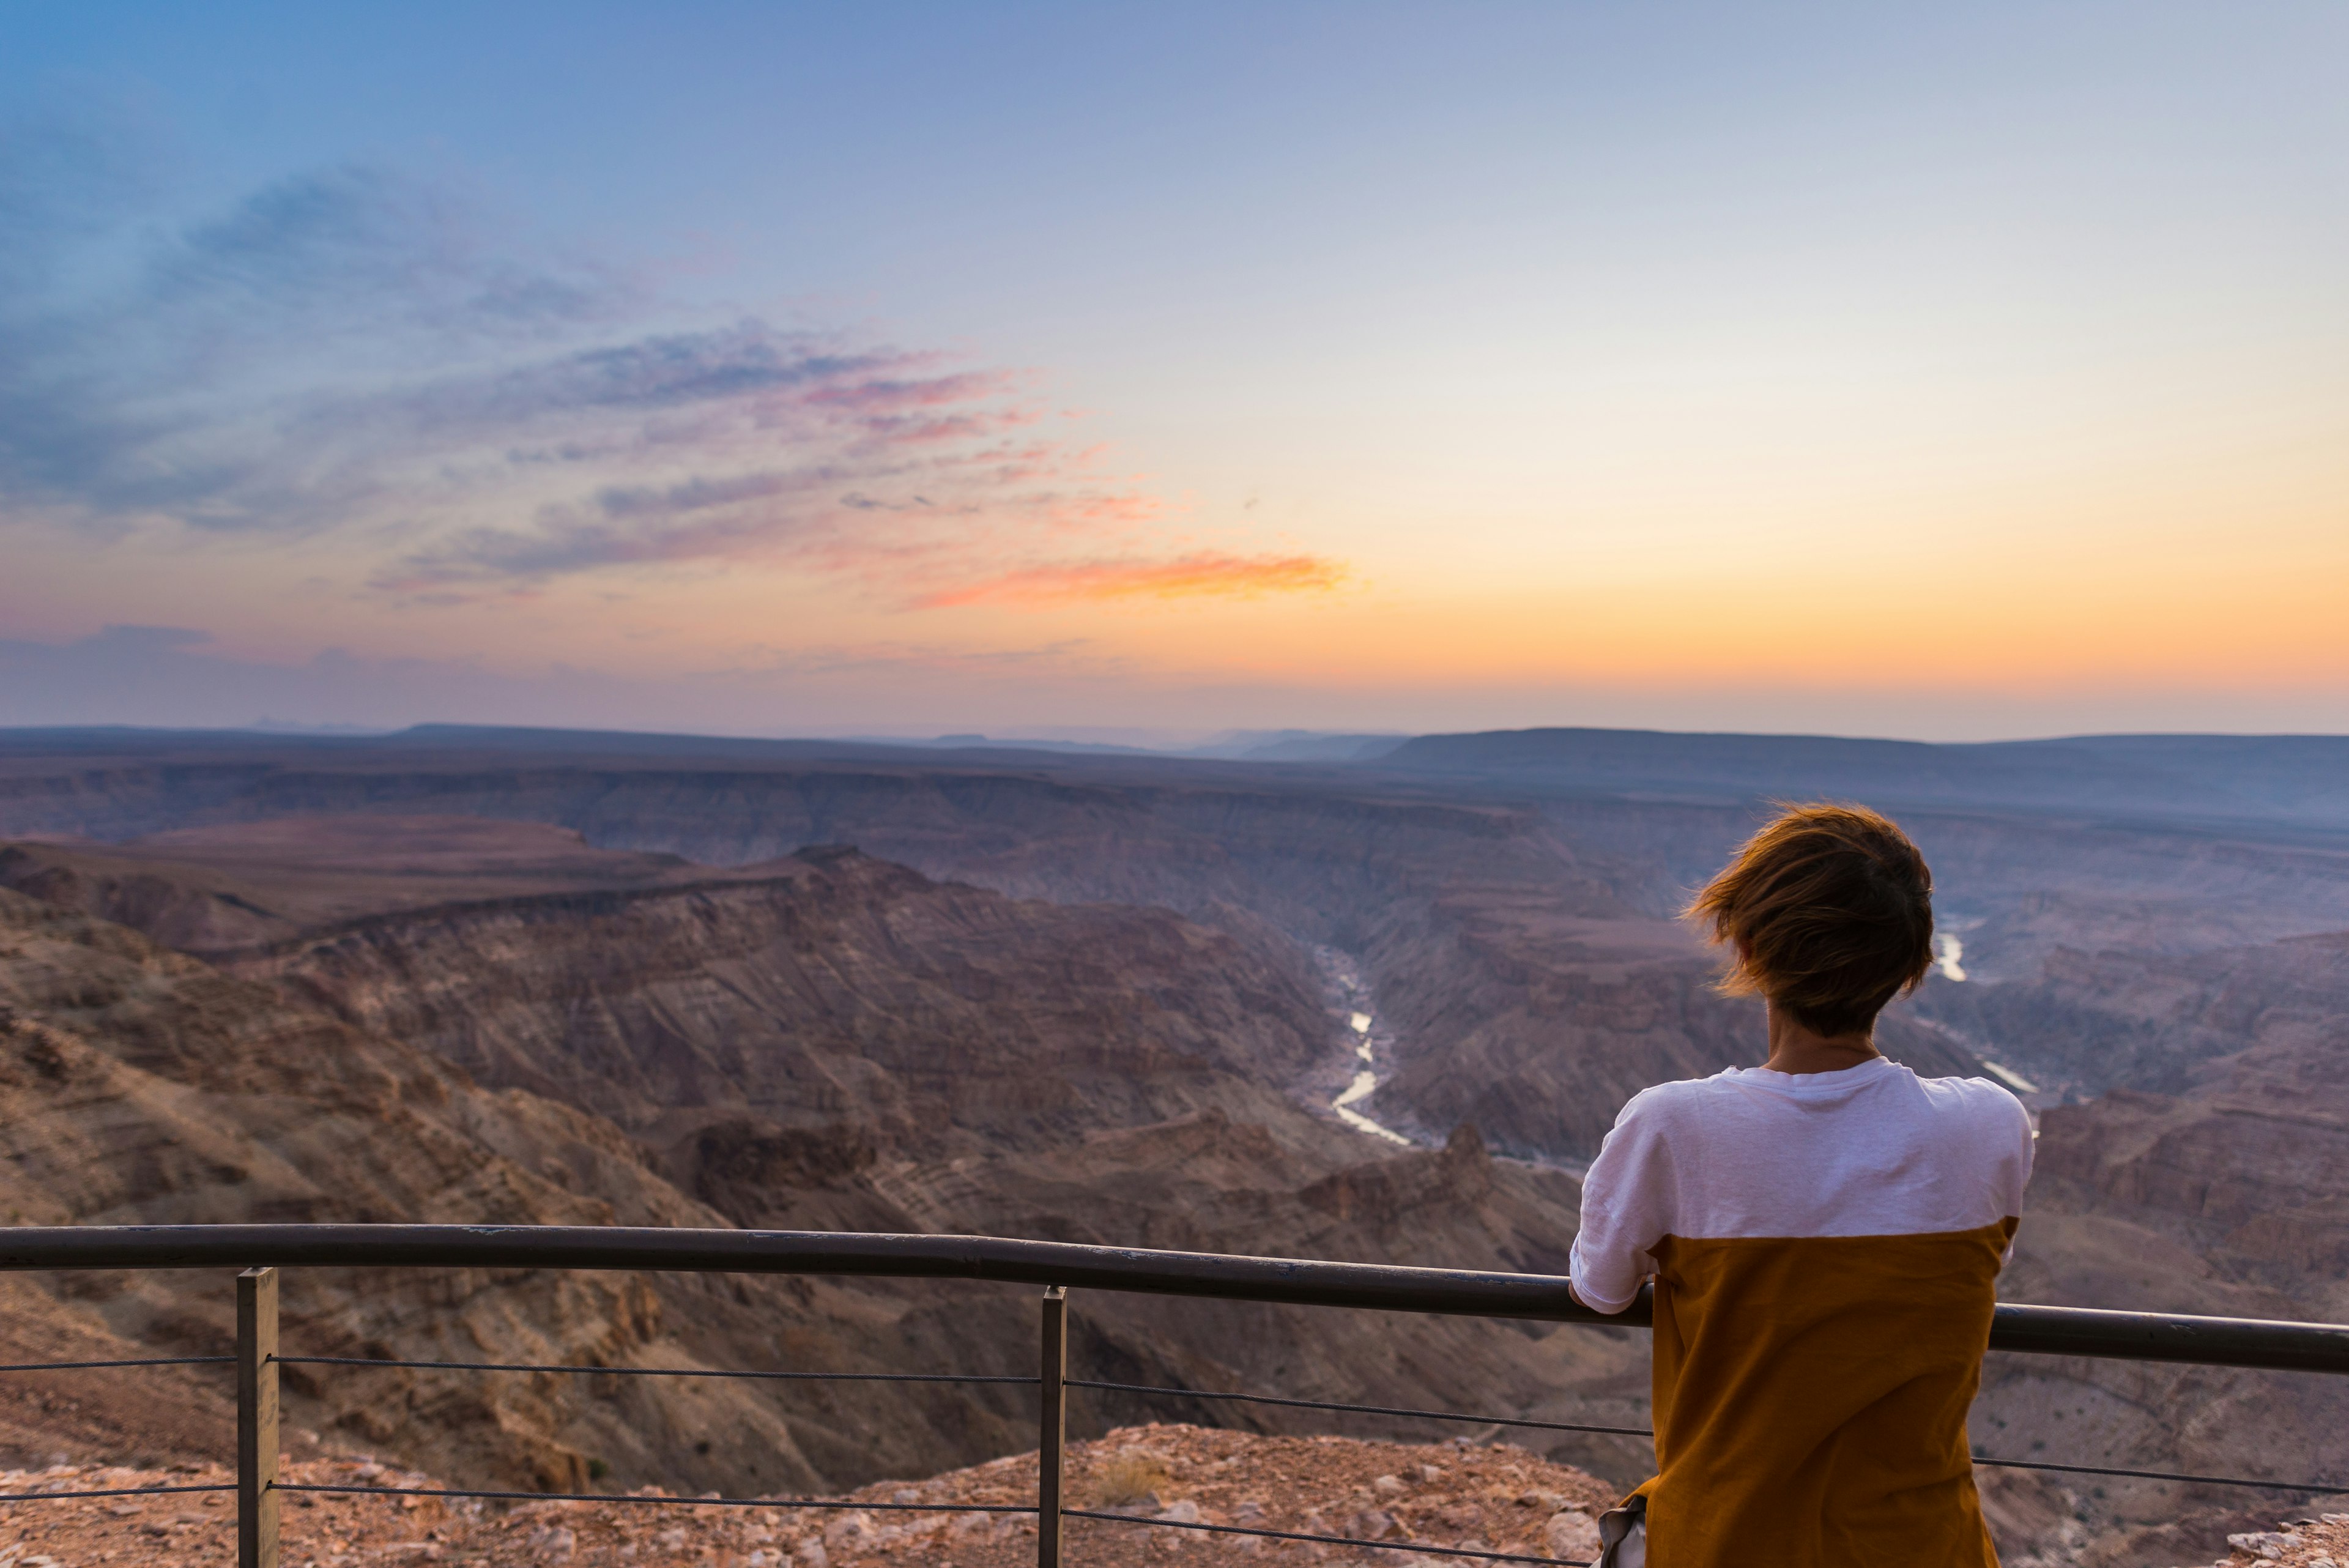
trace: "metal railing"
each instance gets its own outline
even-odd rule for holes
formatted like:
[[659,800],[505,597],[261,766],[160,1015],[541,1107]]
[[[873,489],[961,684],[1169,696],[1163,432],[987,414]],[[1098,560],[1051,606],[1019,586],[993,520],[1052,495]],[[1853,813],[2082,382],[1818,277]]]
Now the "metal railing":
[[[278,1568],[279,1499],[291,1492],[485,1501],[571,1501],[630,1505],[1033,1515],[1040,1568],[1061,1568],[1065,1520],[1074,1519],[1454,1558],[1587,1568],[1560,1559],[1406,1540],[1373,1540],[1070,1507],[1064,1490],[1069,1389],[1527,1429],[1651,1438],[1648,1428],[1075,1378],[1068,1375],[1070,1290],[1127,1292],[1285,1304],[1649,1327],[1650,1296],[1614,1317],[1581,1306],[1559,1277],[1126,1249],[970,1237],[617,1228],[410,1225],[221,1225],[0,1229],[0,1270],[237,1269],[237,1354],[0,1365],[0,1373],[234,1364],[238,1414],[236,1480],[232,1483],[0,1493],[0,1503],[128,1495],[235,1491],[240,1568]],[[1033,1505],[857,1501],[818,1498],[678,1497],[280,1482],[278,1476],[279,1367],[291,1365],[475,1372],[1034,1386],[1040,1392],[1037,1496]],[[805,1274],[983,1281],[1043,1285],[1038,1376],[611,1366],[282,1355],[278,1342],[277,1270],[295,1267],[539,1269]],[[1995,1351],[2336,1374],[2349,1373],[2349,1326],[2000,1304],[1987,1346]],[[1976,1465],[2322,1495],[2349,1494],[2349,1484],[2178,1473],[1976,1456]]]

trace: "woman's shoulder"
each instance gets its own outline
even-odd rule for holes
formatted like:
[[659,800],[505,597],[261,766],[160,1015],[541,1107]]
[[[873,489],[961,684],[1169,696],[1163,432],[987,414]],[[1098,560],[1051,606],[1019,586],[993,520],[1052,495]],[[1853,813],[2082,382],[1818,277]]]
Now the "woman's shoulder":
[[1922,1094],[1938,1107],[1952,1114],[1994,1121],[2027,1124],[2029,1113],[2017,1096],[2005,1086],[1982,1076],[1923,1077],[1911,1072],[1908,1075]]
[[1819,1075],[1816,1080],[1799,1080],[1762,1069],[1730,1067],[1706,1076],[1668,1081],[1640,1089],[1622,1106],[1617,1125],[1661,1127],[1702,1117],[1715,1107],[1731,1116],[1760,1110],[1790,1112],[1796,1105],[1866,1117],[1904,1114],[1892,1107],[1906,1102],[1909,1115],[1984,1125],[2028,1126],[2028,1114],[2018,1098],[2003,1086],[1982,1077],[1925,1077],[1899,1064],[1879,1058],[1867,1066],[1864,1077],[1852,1084],[1831,1083],[1844,1075]]
[[2033,1131],[2030,1113],[2016,1096],[2002,1085],[1982,1077],[1914,1078],[1923,1116],[1906,1118],[1924,1136],[1930,1137],[1955,1158],[1990,1161],[2026,1173],[2033,1160]]
[[1703,1101],[1718,1092],[1717,1085],[1728,1075],[1725,1072],[1710,1077],[1672,1080],[1652,1085],[1635,1093],[1619,1112],[1618,1120],[1630,1117],[1669,1118],[1692,1112]]
[[1708,1106],[1735,1094],[1732,1082],[1737,1070],[1733,1068],[1704,1077],[1665,1081],[1640,1090],[1626,1102],[1616,1117],[1616,1127],[1661,1136],[1673,1128],[1689,1126],[1703,1117]]

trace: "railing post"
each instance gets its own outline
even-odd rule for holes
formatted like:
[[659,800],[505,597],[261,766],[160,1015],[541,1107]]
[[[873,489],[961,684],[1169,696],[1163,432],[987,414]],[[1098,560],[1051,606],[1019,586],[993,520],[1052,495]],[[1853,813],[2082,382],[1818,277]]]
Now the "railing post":
[[1041,1311],[1040,1410],[1038,1495],[1038,1568],[1061,1568],[1065,1429],[1065,1381],[1067,1366],[1067,1296],[1065,1287],[1050,1286],[1044,1293]]
[[279,1496],[275,1489],[279,1447],[278,1279],[274,1268],[247,1269],[237,1276],[238,1521],[238,1568],[279,1568]]

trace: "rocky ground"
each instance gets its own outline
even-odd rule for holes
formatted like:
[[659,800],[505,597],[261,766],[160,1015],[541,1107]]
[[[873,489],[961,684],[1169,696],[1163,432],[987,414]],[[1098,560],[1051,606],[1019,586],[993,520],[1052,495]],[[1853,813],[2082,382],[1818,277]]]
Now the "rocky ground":
[[2289,1521],[2271,1531],[2238,1533],[2229,1536],[2230,1554],[2218,1560],[2212,1568],[2240,1568],[2248,1563],[2276,1563],[2293,1568],[2343,1568],[2349,1563],[2349,1513],[2333,1512]]
[[[1069,1557],[1102,1568],[1241,1556],[1272,1563],[1356,1561],[1422,1568],[1441,1561],[1405,1550],[1373,1551],[1226,1535],[1168,1526],[1199,1522],[1482,1550],[1583,1563],[1597,1554],[1596,1514],[1612,1503],[1612,1490],[1589,1476],[1513,1447],[1268,1437],[1154,1423],[1071,1446],[1067,1474],[1071,1508],[1127,1515],[1133,1522],[1079,1517],[1067,1521]],[[710,1568],[871,1568],[906,1563],[946,1568],[1007,1568],[1033,1560],[1033,1517],[988,1510],[1030,1506],[1035,1498],[1036,1458],[1029,1453],[914,1482],[881,1482],[839,1498],[827,1509],[695,1504],[650,1487],[609,1501],[500,1502],[310,1492],[289,1493],[282,1517],[284,1562],[314,1568],[386,1563],[701,1565]],[[229,1564],[235,1557],[233,1494],[223,1491],[0,1503],[0,1568],[70,1568],[107,1563]],[[0,1490],[11,1493],[226,1485],[231,1472],[212,1465],[160,1469],[62,1466],[0,1474]],[[448,1483],[359,1459],[294,1461],[280,1478],[288,1485],[435,1489]]]

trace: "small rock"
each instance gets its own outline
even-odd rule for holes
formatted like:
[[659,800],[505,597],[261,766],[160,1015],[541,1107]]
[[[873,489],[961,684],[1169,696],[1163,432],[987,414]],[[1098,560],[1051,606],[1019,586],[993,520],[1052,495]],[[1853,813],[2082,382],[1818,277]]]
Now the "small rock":
[[872,1539],[877,1532],[869,1515],[860,1511],[846,1514],[827,1525],[823,1532],[823,1544],[832,1554],[837,1556],[854,1556],[869,1548]]
[[1394,1515],[1382,1509],[1371,1509],[1359,1511],[1349,1521],[1346,1534],[1354,1540],[1368,1540],[1408,1539],[1408,1533]]
[[1581,1511],[1565,1511],[1554,1514],[1546,1524],[1544,1539],[1548,1554],[1554,1557],[1579,1561],[1590,1561],[1599,1555],[1602,1546],[1601,1535],[1596,1521]]
[[796,1552],[797,1568],[830,1568],[830,1559],[828,1550],[821,1540],[811,1540],[799,1546]]
[[1442,1480],[1445,1472],[1442,1468],[1432,1464],[1422,1464],[1417,1467],[1419,1477],[1423,1482],[1431,1484]]
[[1390,1474],[1377,1477],[1371,1484],[1373,1491],[1381,1497],[1389,1498],[1400,1496],[1406,1490],[1405,1483],[1397,1476]]
[[1153,1516],[1158,1520],[1181,1523],[1195,1523],[1200,1521],[1200,1511],[1195,1502],[1189,1500],[1181,1500],[1161,1510]]

